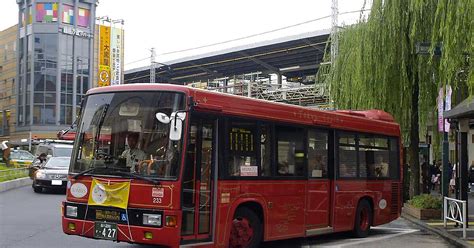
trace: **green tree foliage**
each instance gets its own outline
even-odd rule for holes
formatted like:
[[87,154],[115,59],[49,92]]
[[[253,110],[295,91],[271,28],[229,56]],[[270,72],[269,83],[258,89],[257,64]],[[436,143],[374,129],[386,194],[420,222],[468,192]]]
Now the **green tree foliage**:
[[[413,175],[411,182],[412,195],[419,195],[419,174],[418,147],[420,132],[426,133],[428,119],[436,120],[436,116],[429,117],[430,113],[436,113],[436,100],[439,88],[447,84],[451,85],[457,93],[469,89],[470,95],[474,92],[474,80],[473,69],[468,57],[473,55],[474,45],[473,18],[474,0],[374,0],[368,20],[361,20],[358,24],[344,27],[339,34],[339,48],[338,55],[333,63],[329,80],[331,98],[339,109],[382,109],[393,114],[396,120],[400,123],[404,145],[410,147],[409,164]],[[421,42],[431,42],[431,55],[420,55],[416,53],[416,45]],[[442,56],[434,56],[433,51],[436,44],[442,44]]]

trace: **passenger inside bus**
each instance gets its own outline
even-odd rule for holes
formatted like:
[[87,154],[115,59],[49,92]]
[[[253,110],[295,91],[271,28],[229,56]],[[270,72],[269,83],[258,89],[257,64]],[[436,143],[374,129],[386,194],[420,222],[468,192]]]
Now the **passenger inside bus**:
[[388,175],[388,163],[384,161],[384,157],[382,155],[378,155],[376,158],[375,169],[375,173],[377,177],[387,177]]
[[324,177],[326,174],[326,167],[325,156],[318,154],[317,153],[314,148],[310,147],[308,151],[308,163],[309,173],[311,177]]
[[286,175],[290,174],[288,162],[279,162],[278,165],[278,174],[281,175]]

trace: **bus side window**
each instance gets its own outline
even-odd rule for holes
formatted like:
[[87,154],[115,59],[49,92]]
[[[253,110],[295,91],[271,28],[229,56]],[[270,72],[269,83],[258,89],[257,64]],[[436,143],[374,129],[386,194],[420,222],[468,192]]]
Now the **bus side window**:
[[260,175],[263,176],[271,176],[271,171],[272,149],[272,132],[271,125],[267,124],[261,124],[260,127],[260,167],[261,165],[260,171]]
[[258,177],[257,151],[256,147],[257,141],[256,123],[240,121],[228,121],[228,131],[227,138],[228,136],[227,153],[228,176],[237,176]]
[[277,138],[277,175],[282,176],[304,176],[306,171],[305,166],[306,158],[304,146],[304,137],[305,137],[303,129],[299,128],[285,127],[280,126],[276,128]]
[[400,177],[399,173],[400,171],[400,167],[399,148],[398,139],[394,138],[389,138],[389,165],[389,173],[391,178],[394,179],[399,179]]
[[339,133],[339,140],[338,144],[339,148],[338,152],[339,154],[338,159],[339,163],[338,172],[339,177],[344,178],[353,178],[357,177],[357,154],[355,136],[354,134],[343,133]]
[[307,154],[308,161],[308,173],[310,177],[315,178],[327,178],[328,151],[328,133],[325,131],[321,131],[310,130],[308,133],[308,156]]

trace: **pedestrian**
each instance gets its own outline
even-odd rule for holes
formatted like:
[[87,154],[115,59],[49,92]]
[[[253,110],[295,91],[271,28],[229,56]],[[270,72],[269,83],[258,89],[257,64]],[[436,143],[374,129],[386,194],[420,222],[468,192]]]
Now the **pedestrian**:
[[437,173],[436,166],[436,162],[434,159],[432,164],[430,164],[430,170],[431,186],[431,190],[435,190],[436,183],[435,178]]
[[425,154],[423,157],[423,161],[421,165],[422,181],[422,187],[423,193],[428,194],[430,193],[431,183],[430,170],[427,156]]

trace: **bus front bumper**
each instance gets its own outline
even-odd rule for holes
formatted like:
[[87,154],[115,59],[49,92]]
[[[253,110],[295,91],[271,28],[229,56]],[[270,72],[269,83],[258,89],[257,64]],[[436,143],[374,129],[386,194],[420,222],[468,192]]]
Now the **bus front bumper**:
[[[171,227],[159,227],[137,226],[120,224],[116,224],[117,228],[117,233],[116,238],[112,241],[121,242],[149,244],[157,244],[172,247],[178,247],[180,243],[180,230],[179,226]],[[94,234],[96,221],[73,219],[62,216],[62,224],[63,232],[69,235],[76,235],[90,238],[99,239]]]

